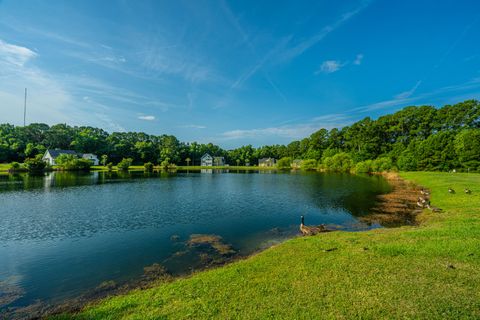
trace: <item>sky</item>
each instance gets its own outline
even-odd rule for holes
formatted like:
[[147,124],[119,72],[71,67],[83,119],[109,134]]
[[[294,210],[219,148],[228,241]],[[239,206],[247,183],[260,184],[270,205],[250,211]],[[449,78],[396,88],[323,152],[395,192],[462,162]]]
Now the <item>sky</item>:
[[28,88],[26,123],[62,123],[100,127],[108,131],[141,131],[150,134],[171,134],[186,142],[212,142],[228,149],[244,145],[283,144],[306,137],[321,128],[340,128],[368,116],[375,118],[410,105],[433,105],[438,107],[480,97],[480,1],[421,0],[269,1],[187,0],[169,1],[114,1],[0,0],[0,123],[23,124],[24,89]]

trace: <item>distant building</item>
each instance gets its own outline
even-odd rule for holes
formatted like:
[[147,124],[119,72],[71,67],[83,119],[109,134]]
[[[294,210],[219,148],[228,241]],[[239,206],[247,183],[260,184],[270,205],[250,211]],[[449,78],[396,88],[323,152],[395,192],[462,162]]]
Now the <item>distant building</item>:
[[225,166],[225,161],[224,157],[213,157],[207,153],[201,157],[201,166]]
[[201,166],[213,166],[213,157],[207,153],[201,157]]
[[98,166],[99,164],[99,160],[96,154],[86,153],[81,156],[84,159],[90,160],[91,161],[93,165]]
[[294,169],[299,169],[301,168],[302,160],[298,159],[296,159],[292,161],[291,167]]
[[272,158],[263,158],[258,160],[258,166],[261,167],[272,167],[276,165],[276,159]]
[[213,164],[216,166],[223,166],[225,165],[225,161],[224,157],[214,157],[213,160]]
[[56,165],[56,160],[60,155],[65,154],[74,155],[80,158],[83,158],[91,161],[93,165],[98,165],[99,161],[98,157],[94,154],[87,153],[87,154],[78,153],[72,150],[65,150],[55,149],[57,150],[47,149],[42,159],[44,161],[50,165]]
[[78,156],[80,155],[76,152],[72,150],[61,150],[59,149],[55,150],[47,149],[42,159],[44,161],[48,164],[51,165],[56,165],[56,159],[62,154],[68,154]]

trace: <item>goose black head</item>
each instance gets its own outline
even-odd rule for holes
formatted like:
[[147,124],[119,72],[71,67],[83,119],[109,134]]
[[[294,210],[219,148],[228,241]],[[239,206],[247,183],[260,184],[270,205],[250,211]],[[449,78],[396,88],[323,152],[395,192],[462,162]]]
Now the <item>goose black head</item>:
[[301,219],[301,224],[304,224],[304,217],[302,214]]

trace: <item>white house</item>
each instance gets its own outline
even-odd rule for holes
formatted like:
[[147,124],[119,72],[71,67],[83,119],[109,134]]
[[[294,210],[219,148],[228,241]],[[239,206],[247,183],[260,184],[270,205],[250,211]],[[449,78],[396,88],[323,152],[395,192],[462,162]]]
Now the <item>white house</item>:
[[93,165],[98,165],[99,161],[98,157],[94,154],[87,153],[85,154],[78,153],[72,150],[58,150],[47,149],[42,159],[44,161],[50,165],[56,165],[56,159],[62,154],[69,154],[77,156],[77,157],[86,159],[91,161]]
[[82,155],[83,160],[84,159],[86,159],[91,161],[93,165],[98,166],[99,164],[99,160],[96,154],[86,153]]
[[50,165],[56,165],[56,158],[62,154],[69,154],[78,156],[78,153],[72,150],[58,150],[60,149],[55,150],[47,149],[43,157],[42,158],[43,161]]
[[213,157],[207,153],[201,157],[201,166],[213,166]]
[[276,159],[272,158],[262,158],[258,160],[258,163],[259,167],[271,167],[275,166],[276,163]]

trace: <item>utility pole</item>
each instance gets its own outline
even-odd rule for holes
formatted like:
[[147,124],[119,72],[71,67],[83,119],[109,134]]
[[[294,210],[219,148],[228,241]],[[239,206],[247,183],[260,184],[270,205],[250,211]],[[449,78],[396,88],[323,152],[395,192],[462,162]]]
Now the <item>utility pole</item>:
[[25,128],[26,125],[26,111],[27,95],[27,88],[25,88],[24,104],[24,120],[23,122]]

